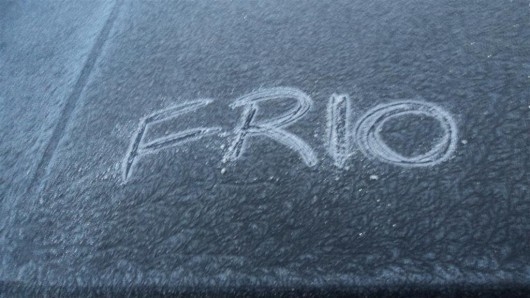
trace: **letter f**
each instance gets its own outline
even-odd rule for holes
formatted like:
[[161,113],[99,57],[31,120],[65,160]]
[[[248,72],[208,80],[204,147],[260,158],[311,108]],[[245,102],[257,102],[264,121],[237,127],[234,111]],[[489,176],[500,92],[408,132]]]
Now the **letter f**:
[[164,137],[156,139],[144,144],[144,139],[148,126],[174,118],[182,114],[194,111],[209,104],[214,100],[208,99],[202,99],[188,102],[161,110],[154,113],[141,119],[140,123],[134,138],[132,140],[123,163],[122,172],[122,176],[125,183],[130,176],[132,168],[136,160],[143,155],[154,153],[160,150],[178,145],[189,141],[201,139],[205,136],[211,135],[220,132],[222,128],[214,127],[207,128],[201,127],[180,131]]

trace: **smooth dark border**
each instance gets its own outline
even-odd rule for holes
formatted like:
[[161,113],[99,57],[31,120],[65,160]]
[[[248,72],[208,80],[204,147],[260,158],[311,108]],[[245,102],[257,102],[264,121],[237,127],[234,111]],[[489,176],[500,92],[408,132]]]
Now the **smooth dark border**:
[[126,288],[114,287],[101,287],[93,288],[87,287],[71,288],[56,286],[34,286],[18,282],[0,282],[0,296],[5,297],[19,296],[28,297],[42,296],[63,297],[167,297],[278,297],[530,297],[530,285],[513,284],[491,285],[454,285],[437,287],[417,285],[407,285],[390,288],[364,287],[325,287],[321,288],[303,287],[286,288],[282,287],[261,287],[253,288],[249,287],[233,288],[202,288],[197,287],[191,288],[172,288],[135,286]]

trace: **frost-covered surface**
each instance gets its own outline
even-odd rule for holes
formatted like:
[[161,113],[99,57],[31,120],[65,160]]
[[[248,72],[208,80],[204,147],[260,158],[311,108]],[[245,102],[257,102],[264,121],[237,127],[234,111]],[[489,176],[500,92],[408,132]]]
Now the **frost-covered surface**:
[[[72,92],[89,53],[113,3],[106,1],[38,1],[34,0],[16,1],[7,1],[0,2],[0,214],[1,244],[2,260],[6,253],[5,249],[14,239],[4,240],[5,234],[13,230],[5,226],[17,211],[15,205],[16,201],[32,200],[26,193],[35,176],[36,171],[63,109],[67,99]],[[11,269],[5,265],[0,265],[1,278],[5,278]]]
[[[109,14],[112,4],[86,6],[90,12],[77,16],[72,12],[61,13],[54,21],[86,24],[75,40],[41,35],[35,37],[55,41],[60,53],[36,62],[1,53],[11,61],[2,67],[2,114],[2,178],[2,191],[11,203],[3,233],[2,279],[31,286],[102,287],[127,288],[143,286],[159,288],[304,287],[369,287],[403,286],[426,287],[528,285],[530,281],[529,113],[530,83],[530,8],[527,2],[392,1],[264,1],[252,4],[242,1],[223,2],[125,1],[116,14]],[[432,166],[414,168],[385,163],[362,153],[353,141],[349,157],[340,151],[340,168],[329,153],[328,102],[332,94],[344,94],[351,102],[352,122],[375,106],[397,100],[418,100],[432,103],[450,113],[458,130],[458,143],[450,158]],[[236,160],[223,160],[240,131],[244,109],[229,105],[245,94],[274,87],[299,88],[312,99],[312,107],[303,117],[285,128],[312,147],[318,160],[308,166],[292,148],[263,135],[248,137],[244,152]],[[145,142],[164,141],[174,133],[197,127],[220,127],[224,132],[159,150],[135,160],[130,177],[124,182],[122,171],[142,118],[190,100],[212,99],[211,105],[150,126]],[[444,132],[436,121],[420,115],[389,120],[380,133],[387,144],[404,155],[428,152]],[[107,27],[108,38],[97,48],[97,58],[68,118],[59,112],[79,73],[95,36]],[[67,120],[44,167],[30,191],[22,196],[55,125],[54,119]],[[261,104],[256,119],[273,118],[294,107],[291,101]],[[42,84],[49,81],[55,93],[22,87]],[[72,64],[58,77],[43,71]],[[27,68],[30,73],[4,78],[4,74]],[[11,14],[1,22],[17,22],[16,15]],[[43,32],[55,27],[45,23]],[[41,69],[45,78],[34,77]]]

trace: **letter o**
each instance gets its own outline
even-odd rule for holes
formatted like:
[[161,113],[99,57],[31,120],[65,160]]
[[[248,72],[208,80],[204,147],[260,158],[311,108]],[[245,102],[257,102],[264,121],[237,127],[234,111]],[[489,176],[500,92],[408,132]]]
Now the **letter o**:
[[[354,132],[357,143],[361,151],[367,156],[376,158],[384,162],[402,166],[415,167],[430,166],[438,164],[448,159],[452,154],[456,148],[457,140],[457,130],[456,123],[453,118],[448,112],[434,104],[422,101],[408,100],[402,100],[390,103],[378,105],[367,112],[356,123]],[[423,115],[431,117],[437,120],[440,124],[443,130],[443,137],[426,153],[411,157],[404,156],[391,149],[382,138],[380,133],[383,126],[388,120],[407,115]]]

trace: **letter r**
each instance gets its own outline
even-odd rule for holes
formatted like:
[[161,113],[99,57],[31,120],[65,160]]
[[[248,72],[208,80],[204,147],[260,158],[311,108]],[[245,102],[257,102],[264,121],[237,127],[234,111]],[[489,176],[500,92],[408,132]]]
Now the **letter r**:
[[[236,136],[224,158],[225,161],[236,160],[242,155],[249,137],[256,136],[265,136],[285,145],[299,154],[304,162],[309,166],[315,166],[318,161],[316,155],[309,145],[295,135],[287,131],[283,128],[299,120],[308,112],[312,105],[312,101],[309,96],[297,89],[285,87],[278,87],[258,91],[245,95],[237,99],[231,106],[233,108],[243,106],[244,108],[240,124],[234,131]],[[277,99],[296,99],[295,106],[283,114],[277,117],[259,121],[255,121],[258,113],[258,103]]]

